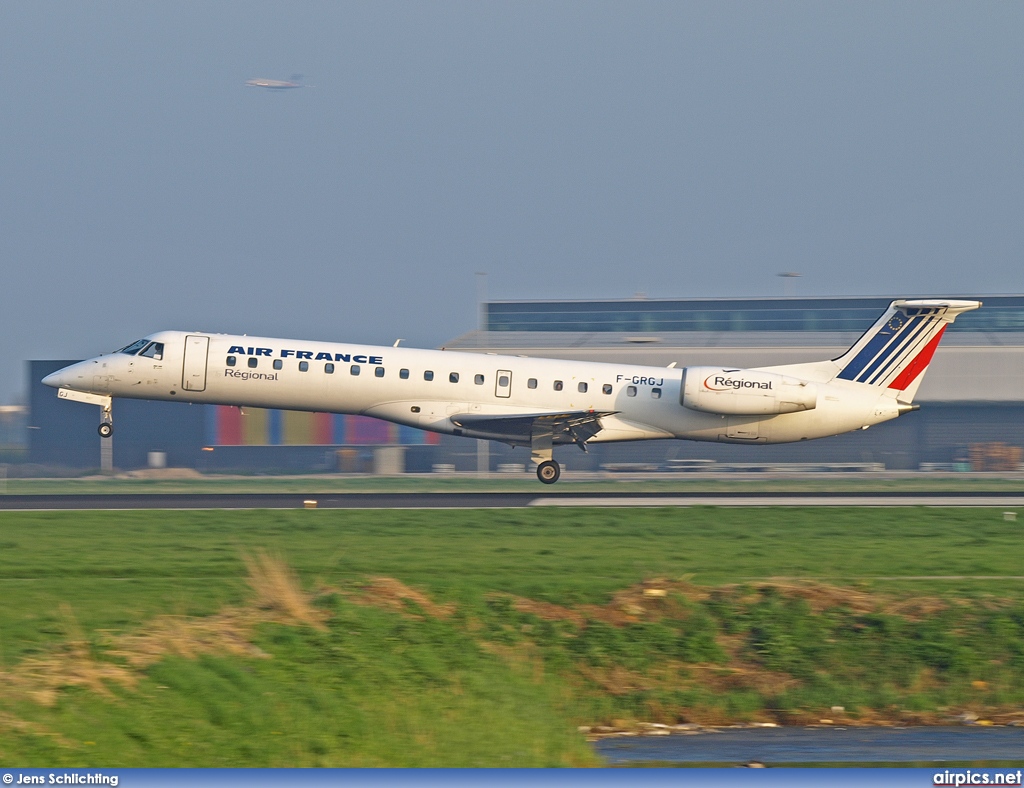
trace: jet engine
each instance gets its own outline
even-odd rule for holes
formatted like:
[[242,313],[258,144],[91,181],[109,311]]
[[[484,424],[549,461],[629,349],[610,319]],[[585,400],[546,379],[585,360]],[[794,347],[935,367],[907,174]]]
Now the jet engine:
[[689,367],[684,369],[680,403],[685,407],[697,411],[726,415],[769,415],[791,413],[815,409],[817,402],[818,390],[814,383],[771,372],[708,367]]

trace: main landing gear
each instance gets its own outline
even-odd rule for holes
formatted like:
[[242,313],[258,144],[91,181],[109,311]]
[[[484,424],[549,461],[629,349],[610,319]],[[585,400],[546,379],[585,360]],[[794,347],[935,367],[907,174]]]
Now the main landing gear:
[[98,433],[101,438],[111,438],[113,431],[113,425],[109,422],[102,422],[98,427]]
[[547,460],[540,463],[537,467],[537,474],[538,478],[542,483],[549,484],[553,484],[558,481],[560,474],[560,466],[555,460]]
[[560,478],[560,465],[552,459],[553,434],[550,424],[536,420],[532,426],[531,443],[531,459],[535,465],[538,478],[543,484],[554,484]]

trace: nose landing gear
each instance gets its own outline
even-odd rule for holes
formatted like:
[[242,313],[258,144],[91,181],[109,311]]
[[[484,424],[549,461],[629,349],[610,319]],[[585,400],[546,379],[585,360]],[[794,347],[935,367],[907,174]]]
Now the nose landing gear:
[[111,437],[113,433],[112,416],[112,402],[109,396],[101,406],[101,422],[98,428],[98,433],[100,437],[105,439]]
[[98,428],[98,432],[101,438],[110,438],[113,432],[112,419],[112,395],[102,395],[79,391],[62,386],[57,393],[58,398],[90,404],[97,405],[101,408],[101,422]]

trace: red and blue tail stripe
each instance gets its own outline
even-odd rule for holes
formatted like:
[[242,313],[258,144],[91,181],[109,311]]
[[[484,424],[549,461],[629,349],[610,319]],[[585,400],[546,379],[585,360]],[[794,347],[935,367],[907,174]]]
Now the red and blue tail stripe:
[[923,300],[913,301],[894,301],[887,312],[869,329],[847,353],[834,361],[839,367],[836,378],[904,392],[913,387],[930,363],[946,327],[959,313],[980,307],[980,302]]
[[929,339],[935,332],[939,319],[935,316],[924,315],[910,319],[905,330],[894,340],[895,347],[890,351],[881,355],[868,366],[861,377],[864,383],[875,385],[880,383],[894,368],[904,362],[908,358],[912,358],[916,353]]
[[947,326],[943,325],[938,332],[898,375],[887,387],[901,391],[908,388],[926,369],[930,363]]

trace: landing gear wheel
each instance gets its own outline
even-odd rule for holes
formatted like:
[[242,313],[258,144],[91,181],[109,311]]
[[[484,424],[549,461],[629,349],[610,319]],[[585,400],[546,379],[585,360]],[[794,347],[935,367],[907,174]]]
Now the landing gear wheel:
[[100,424],[98,428],[98,432],[101,438],[109,438],[112,436],[113,430],[112,424],[105,422]]
[[548,460],[539,464],[537,468],[537,474],[538,478],[542,483],[549,484],[553,484],[558,481],[560,474],[560,467],[558,463],[552,460]]

